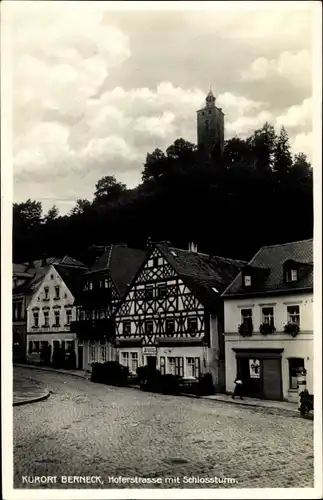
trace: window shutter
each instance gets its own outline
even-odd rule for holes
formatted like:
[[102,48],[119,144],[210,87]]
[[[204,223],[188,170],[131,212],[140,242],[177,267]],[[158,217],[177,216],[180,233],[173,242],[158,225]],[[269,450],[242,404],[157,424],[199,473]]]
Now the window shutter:
[[179,376],[182,377],[184,376],[184,372],[183,367],[184,358],[182,357],[180,357],[179,360]]
[[195,358],[195,377],[198,378],[199,378],[200,374],[200,358],[196,357],[198,358]]
[[160,357],[160,371],[162,375],[165,375],[165,357]]

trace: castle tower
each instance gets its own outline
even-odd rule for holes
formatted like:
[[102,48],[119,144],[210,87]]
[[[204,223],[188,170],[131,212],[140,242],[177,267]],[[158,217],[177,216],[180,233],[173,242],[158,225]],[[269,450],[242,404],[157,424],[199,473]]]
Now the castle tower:
[[222,154],[224,147],[224,114],[221,108],[217,108],[215,104],[216,100],[211,90],[210,90],[205,100],[206,102],[205,107],[197,111],[197,140],[198,148],[205,151],[209,156],[215,151]]

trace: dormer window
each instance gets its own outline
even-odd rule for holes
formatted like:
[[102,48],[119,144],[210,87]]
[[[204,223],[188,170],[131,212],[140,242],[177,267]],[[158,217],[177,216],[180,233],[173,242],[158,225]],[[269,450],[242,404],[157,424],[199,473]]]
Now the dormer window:
[[288,282],[294,282],[298,280],[298,270],[296,269],[288,269],[285,273],[285,281]]
[[44,296],[46,297],[43,297],[47,300],[49,297],[49,288],[50,287],[46,286],[44,288]]
[[251,276],[249,275],[245,275],[244,278],[244,286],[246,287],[250,287],[251,285]]

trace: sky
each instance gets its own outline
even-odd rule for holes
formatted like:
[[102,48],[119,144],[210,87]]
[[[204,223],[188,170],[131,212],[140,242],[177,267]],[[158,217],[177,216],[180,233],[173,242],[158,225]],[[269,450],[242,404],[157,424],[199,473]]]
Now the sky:
[[63,215],[70,211],[78,198],[92,199],[96,183],[103,175],[113,175],[130,188],[139,184],[146,155],[157,147],[164,150],[180,136],[196,144],[196,111],[204,105],[204,99],[211,85],[217,104],[225,114],[225,139],[234,136],[246,137],[268,120],[278,131],[283,124],[288,131],[293,154],[303,152],[312,160],[312,93],[313,23],[312,2],[290,2],[281,9],[283,2],[253,2],[251,7],[245,2],[206,2],[194,2],[194,11],[183,2],[176,9],[158,2],[142,2],[138,9],[111,10],[111,2],[15,2],[11,3],[10,14],[12,69],[14,201],[21,202],[29,198],[41,201],[45,213],[54,203]]

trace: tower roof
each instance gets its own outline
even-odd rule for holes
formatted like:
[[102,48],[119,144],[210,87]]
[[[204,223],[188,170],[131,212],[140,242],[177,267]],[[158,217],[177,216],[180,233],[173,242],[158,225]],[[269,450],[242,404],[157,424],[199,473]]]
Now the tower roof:
[[207,98],[210,97],[215,99],[214,95],[211,89],[210,89],[207,95]]

